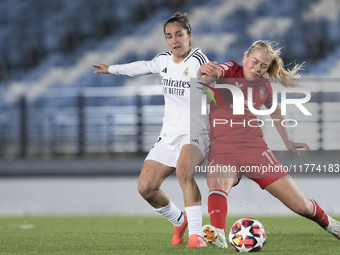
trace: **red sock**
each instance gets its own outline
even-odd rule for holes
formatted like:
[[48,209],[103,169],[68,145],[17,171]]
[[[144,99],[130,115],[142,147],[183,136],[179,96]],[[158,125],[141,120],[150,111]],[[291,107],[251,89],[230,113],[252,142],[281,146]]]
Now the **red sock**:
[[328,216],[318,204],[314,200],[310,199],[312,201],[313,207],[313,214],[308,218],[314,221],[323,228],[325,228],[329,225],[329,221]]
[[210,219],[211,225],[224,231],[225,231],[225,229],[226,219],[228,206],[227,205],[227,193],[221,190],[211,190],[208,197],[208,212],[210,216]]

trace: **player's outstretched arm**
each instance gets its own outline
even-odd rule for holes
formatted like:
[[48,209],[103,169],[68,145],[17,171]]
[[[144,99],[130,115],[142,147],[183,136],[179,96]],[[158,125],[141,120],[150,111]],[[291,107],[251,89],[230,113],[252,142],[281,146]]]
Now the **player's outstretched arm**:
[[93,72],[96,73],[101,73],[106,74],[110,73],[108,71],[109,66],[104,64],[96,63],[92,64],[92,66],[96,68],[98,68]]
[[[277,106],[276,110],[271,114],[271,118],[273,119],[280,120],[278,121],[274,121],[274,124],[282,139],[287,149],[292,151],[299,155],[300,155],[300,152],[296,149],[300,148],[304,148],[306,151],[310,151],[310,150],[309,146],[305,143],[293,142],[289,140],[288,134],[286,128],[283,126],[281,124],[284,119],[284,118],[281,114],[281,110],[279,106]],[[268,109],[272,107],[270,106],[266,106]]]

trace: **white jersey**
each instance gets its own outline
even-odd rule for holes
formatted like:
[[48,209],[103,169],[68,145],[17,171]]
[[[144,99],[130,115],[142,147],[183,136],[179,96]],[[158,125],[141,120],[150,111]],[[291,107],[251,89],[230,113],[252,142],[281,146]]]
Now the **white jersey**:
[[119,65],[111,65],[109,68],[109,73],[117,75],[123,75],[134,76],[155,73],[159,74],[161,77],[165,101],[165,106],[162,131],[161,132],[162,137],[172,137],[183,134],[198,133],[210,133],[208,116],[200,114],[201,108],[201,98],[203,91],[197,87],[203,87],[199,83],[191,84],[190,78],[197,78],[197,71],[202,64],[208,62],[207,58],[198,47],[191,50],[188,56],[180,63],[175,63],[171,51],[164,52],[159,54],[151,61],[139,61],[127,64]]

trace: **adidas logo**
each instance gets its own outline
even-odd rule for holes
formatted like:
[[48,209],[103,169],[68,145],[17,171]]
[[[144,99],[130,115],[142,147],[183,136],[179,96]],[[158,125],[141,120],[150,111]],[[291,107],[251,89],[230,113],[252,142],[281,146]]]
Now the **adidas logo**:
[[199,143],[198,139],[193,139],[192,142],[196,142],[198,145]]
[[167,73],[167,68],[164,68],[161,72]]

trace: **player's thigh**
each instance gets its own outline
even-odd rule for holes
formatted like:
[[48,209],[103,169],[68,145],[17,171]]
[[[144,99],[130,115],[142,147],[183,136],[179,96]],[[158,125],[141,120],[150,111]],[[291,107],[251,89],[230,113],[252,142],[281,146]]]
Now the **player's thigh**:
[[241,153],[240,166],[240,172],[247,177],[255,182],[263,189],[267,186],[285,176],[290,176],[283,166],[275,156],[273,152],[268,148],[266,144],[262,144],[264,145],[254,148],[246,148],[242,149]]
[[201,134],[195,133],[188,135],[183,135],[181,140],[178,145],[179,155],[176,166],[176,171],[177,177],[182,178],[193,178],[194,173],[197,166],[201,165],[204,161],[208,154],[210,145],[210,139],[209,134]]
[[172,173],[175,171],[175,168],[168,166],[156,161],[152,160],[145,160],[138,180],[138,191],[153,190],[158,189],[161,185],[164,180]]
[[239,169],[239,165],[237,161],[239,154],[239,149],[235,147],[227,146],[221,143],[213,143],[210,148],[209,159],[208,161],[209,163],[207,174],[207,183],[209,190],[216,189],[220,189],[228,193],[233,186],[237,185],[240,179]]
[[203,161],[203,155],[201,151],[197,146],[190,144],[186,144],[182,146],[177,163],[176,170],[176,174],[178,179],[182,179],[193,178],[193,175],[197,165],[198,167]]

